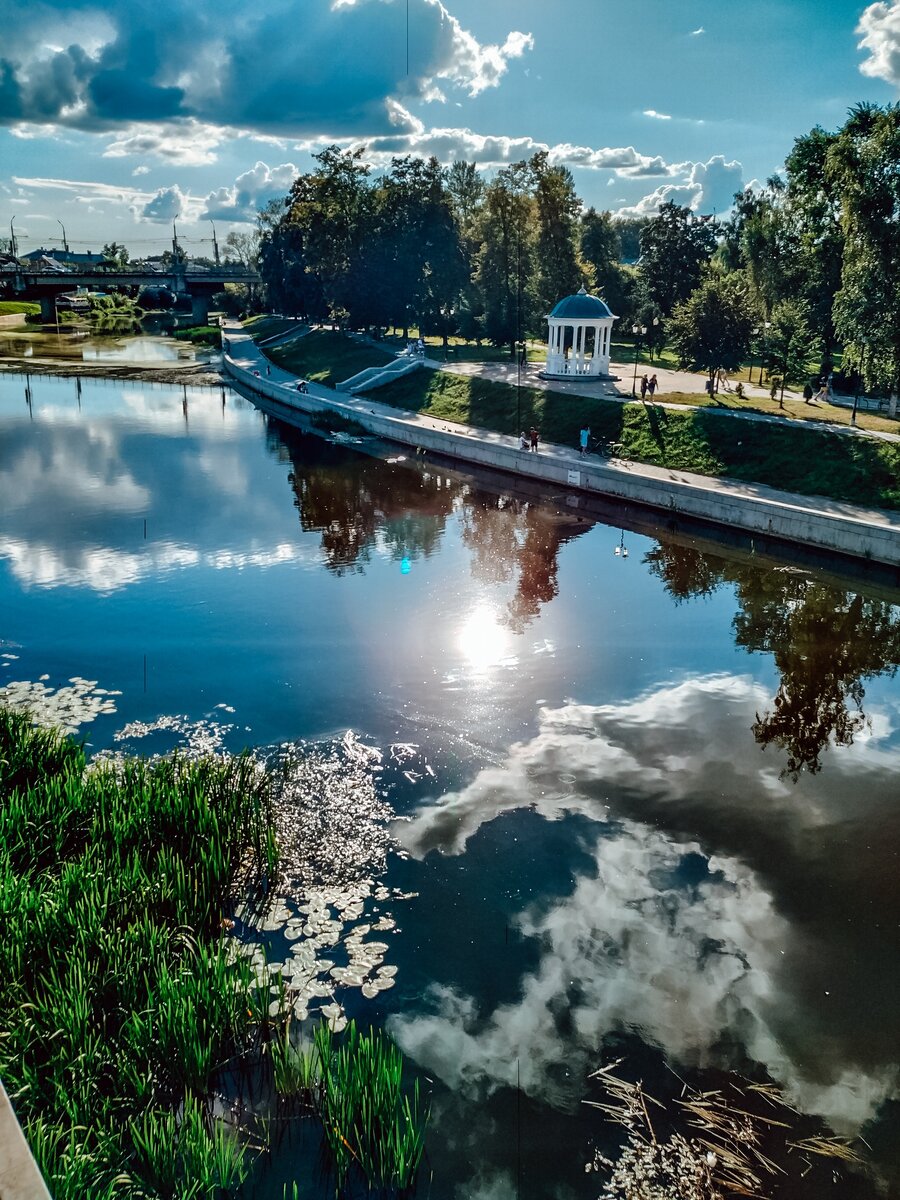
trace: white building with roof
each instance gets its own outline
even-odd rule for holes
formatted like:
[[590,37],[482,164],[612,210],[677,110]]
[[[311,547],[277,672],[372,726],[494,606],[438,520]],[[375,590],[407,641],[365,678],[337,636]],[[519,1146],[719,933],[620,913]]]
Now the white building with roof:
[[550,378],[563,378],[601,379],[609,376],[611,338],[613,323],[617,319],[603,300],[587,293],[582,286],[578,293],[561,299],[547,317],[549,328],[547,360],[543,376]]

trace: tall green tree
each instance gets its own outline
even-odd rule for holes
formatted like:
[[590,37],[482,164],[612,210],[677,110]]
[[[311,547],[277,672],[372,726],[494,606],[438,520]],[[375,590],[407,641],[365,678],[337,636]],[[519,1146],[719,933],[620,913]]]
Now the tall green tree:
[[496,346],[507,344],[514,356],[516,342],[534,329],[537,324],[533,282],[536,272],[537,219],[535,202],[530,190],[530,175],[527,163],[518,163],[500,170],[488,186],[478,228],[480,247],[476,270],[476,281],[481,293],[484,316],[483,320],[485,336]]
[[582,285],[593,285],[592,273],[581,257],[580,244],[580,219],[581,203],[576,193],[572,174],[566,167],[549,165],[547,151],[542,151],[532,157],[529,164],[534,191],[537,225],[537,274],[535,286],[536,300],[540,315],[547,315],[559,300],[578,291]]
[[786,299],[779,302],[772,311],[767,333],[768,368],[780,376],[780,404],[783,408],[784,389],[787,382],[800,382],[807,374],[809,360],[817,358],[821,351],[821,340],[811,327],[809,309],[805,301],[801,299]]
[[845,237],[840,288],[834,300],[835,333],[844,340],[844,358],[860,368],[868,386],[886,388],[891,396],[891,414],[895,416],[900,385],[900,146],[900,105],[879,106],[864,104],[855,108],[827,153],[827,175],[840,194],[842,228]]
[[704,265],[708,262],[716,246],[715,232],[711,223],[694,215],[691,210],[669,201],[661,205],[657,216],[648,221],[641,234],[641,254],[639,270],[650,300],[658,304],[665,316],[671,314],[675,306],[686,299],[699,284]]
[[585,263],[593,270],[597,294],[604,300],[621,321],[629,324],[635,312],[637,296],[636,278],[634,269],[621,263],[622,251],[621,223],[608,212],[599,212],[591,206],[583,215],[581,222],[581,256]]
[[758,314],[750,295],[746,280],[740,274],[722,275],[710,273],[688,299],[676,307],[668,324],[669,332],[683,363],[706,370],[712,382],[718,369],[735,370],[748,354],[754,324]]
[[823,365],[830,369],[835,343],[833,309],[835,297],[840,287],[844,247],[840,194],[828,167],[829,155],[838,137],[817,127],[808,134],[797,139],[785,163],[787,186],[787,213],[795,236],[797,293],[808,305],[810,324],[821,337],[823,345]]

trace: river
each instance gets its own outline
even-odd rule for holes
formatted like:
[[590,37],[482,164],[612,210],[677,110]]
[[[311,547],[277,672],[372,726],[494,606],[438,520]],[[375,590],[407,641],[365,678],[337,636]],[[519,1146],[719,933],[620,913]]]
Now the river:
[[[849,1137],[864,1134],[881,1177],[900,1182],[897,1092],[900,1051],[900,788],[900,596],[886,587],[752,553],[600,521],[563,501],[518,495],[502,484],[371,445],[288,428],[229,390],[45,378],[0,377],[0,685],[45,708],[86,739],[92,751],[290,747],[318,765],[280,815],[291,846],[288,908],[314,890],[343,928],[379,928],[393,984],[368,997],[352,984],[322,998],[365,1022],[385,1023],[434,1093],[425,1193],[436,1200],[597,1197],[601,1187],[584,1166],[610,1136],[600,1113],[581,1102],[597,1095],[588,1073],[623,1055],[630,1071],[658,1084],[669,1068],[700,1082],[732,1070],[776,1083],[796,1107]],[[259,1194],[275,1198],[310,1156],[288,1140],[259,1184]]]

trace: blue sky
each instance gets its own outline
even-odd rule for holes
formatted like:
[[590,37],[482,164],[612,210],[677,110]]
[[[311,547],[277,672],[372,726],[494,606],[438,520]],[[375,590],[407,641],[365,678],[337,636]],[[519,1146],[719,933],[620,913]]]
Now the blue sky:
[[795,137],[814,126],[838,127],[850,105],[864,99],[885,103],[896,99],[900,88],[900,0],[756,0],[432,0],[409,0],[409,71],[407,75],[407,0],[270,0],[263,8],[237,0],[29,0],[0,0],[0,232],[14,215],[21,249],[60,240],[62,219],[71,245],[86,248],[116,238],[138,253],[165,247],[173,221],[201,253],[215,219],[221,240],[229,228],[245,228],[258,205],[284,192],[322,144],[367,145],[376,169],[396,153],[436,153],[444,161],[473,157],[489,171],[543,147],[573,170],[583,200],[603,208],[642,214],[669,196],[702,212],[725,211],[735,190],[778,170]]

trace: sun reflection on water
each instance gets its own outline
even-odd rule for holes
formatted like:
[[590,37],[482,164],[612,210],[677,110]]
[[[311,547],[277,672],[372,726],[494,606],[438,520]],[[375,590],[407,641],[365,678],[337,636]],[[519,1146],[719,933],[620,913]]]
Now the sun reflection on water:
[[490,604],[481,604],[465,619],[458,636],[458,645],[468,663],[476,673],[481,673],[508,660],[511,652],[511,639],[509,629],[501,622],[495,609]]

